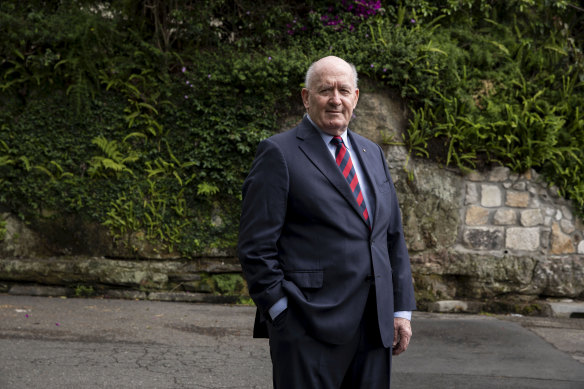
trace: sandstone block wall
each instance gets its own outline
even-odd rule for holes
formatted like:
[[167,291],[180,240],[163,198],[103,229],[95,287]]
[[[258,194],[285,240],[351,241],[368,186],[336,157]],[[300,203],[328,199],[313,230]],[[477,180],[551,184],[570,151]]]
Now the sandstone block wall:
[[498,167],[486,173],[473,172],[466,176],[464,202],[461,213],[462,226],[459,241],[464,248],[480,252],[497,251],[507,254],[524,254],[537,253],[549,256],[559,256],[573,254],[584,254],[584,227],[581,220],[575,217],[571,203],[559,196],[556,188],[548,187],[533,169],[525,174],[516,174],[504,167]]

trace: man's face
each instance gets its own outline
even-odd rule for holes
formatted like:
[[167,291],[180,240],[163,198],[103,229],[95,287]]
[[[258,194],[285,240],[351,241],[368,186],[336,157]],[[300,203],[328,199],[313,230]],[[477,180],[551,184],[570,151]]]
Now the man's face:
[[325,132],[331,135],[341,135],[347,128],[359,96],[359,90],[355,88],[353,76],[349,65],[342,61],[334,60],[325,61],[315,69],[312,81],[309,89],[303,89],[302,92],[303,103],[311,119]]

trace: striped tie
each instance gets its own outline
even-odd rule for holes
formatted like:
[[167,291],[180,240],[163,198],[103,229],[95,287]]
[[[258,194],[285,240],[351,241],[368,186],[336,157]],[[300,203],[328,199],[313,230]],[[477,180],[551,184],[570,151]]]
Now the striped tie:
[[336,135],[330,142],[337,147],[335,152],[336,162],[349,185],[356,199],[363,216],[370,228],[369,217],[359,183],[355,168],[354,168],[350,154],[345,146],[341,137]]

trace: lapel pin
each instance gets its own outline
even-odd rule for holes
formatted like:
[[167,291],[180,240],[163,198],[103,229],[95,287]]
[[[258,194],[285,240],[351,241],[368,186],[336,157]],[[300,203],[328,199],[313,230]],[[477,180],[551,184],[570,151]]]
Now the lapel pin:
[[367,149],[363,148],[363,152],[366,152],[366,150]]

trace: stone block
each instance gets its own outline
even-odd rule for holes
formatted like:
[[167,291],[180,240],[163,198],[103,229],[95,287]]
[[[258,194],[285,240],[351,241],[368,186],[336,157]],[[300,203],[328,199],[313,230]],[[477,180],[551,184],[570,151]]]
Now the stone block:
[[541,211],[538,209],[527,209],[529,210],[524,210],[520,212],[520,217],[521,225],[525,227],[531,227],[543,224],[544,220]]
[[553,317],[564,318],[569,318],[577,315],[584,314],[584,303],[580,302],[568,301],[562,301],[558,302],[549,302],[548,304],[551,309]]
[[519,191],[525,191],[527,188],[526,183],[521,181],[522,182],[517,182],[512,185],[512,189]]
[[531,228],[513,227],[507,229],[506,234],[506,248],[513,250],[528,251],[537,251],[540,247],[540,229],[536,227]]
[[485,179],[485,177],[480,172],[476,171],[472,171],[466,175],[465,178],[471,181],[477,182],[480,181],[484,181]]
[[467,208],[465,221],[467,225],[474,225],[472,226],[481,225],[486,225],[489,220],[489,210],[485,208],[478,206],[471,206]]
[[479,194],[477,184],[473,183],[468,183],[466,187],[466,191],[465,204],[478,204],[479,202]]
[[476,302],[471,302],[456,300],[444,300],[440,301],[434,302],[428,305],[428,312],[451,313],[480,313],[483,304]]
[[505,181],[509,178],[510,170],[509,168],[500,166],[501,167],[496,167],[492,169],[489,175],[489,181],[494,182],[501,182]]
[[562,232],[559,223],[552,223],[551,248],[551,254],[557,255],[564,254],[570,254],[575,252],[575,246],[570,236]]
[[584,240],[582,241],[578,244],[578,254],[584,254]]
[[556,212],[556,209],[552,207],[545,207],[544,210],[546,216],[554,216]]
[[503,235],[504,231],[502,227],[475,227],[471,228],[466,228],[463,233],[463,242],[466,247],[479,250],[499,250],[503,248],[504,239]]
[[506,200],[505,204],[508,206],[513,207],[525,208],[529,205],[530,197],[529,192],[507,191],[506,196]]
[[500,208],[495,212],[494,219],[494,224],[499,225],[512,225],[516,223],[517,221],[517,215],[515,210],[506,208]]
[[568,234],[570,234],[574,232],[575,231],[575,227],[571,220],[566,219],[562,219],[560,222],[560,224],[562,231]]
[[528,180],[532,180],[535,181],[538,179],[539,175],[534,169],[530,169],[524,173],[523,177]]
[[571,209],[568,207],[564,205],[560,207],[562,208],[561,209],[565,219],[570,220],[574,219],[573,218],[573,215]]
[[501,206],[502,202],[502,192],[501,188],[497,185],[483,184],[481,187],[481,205],[485,207],[497,207]]

